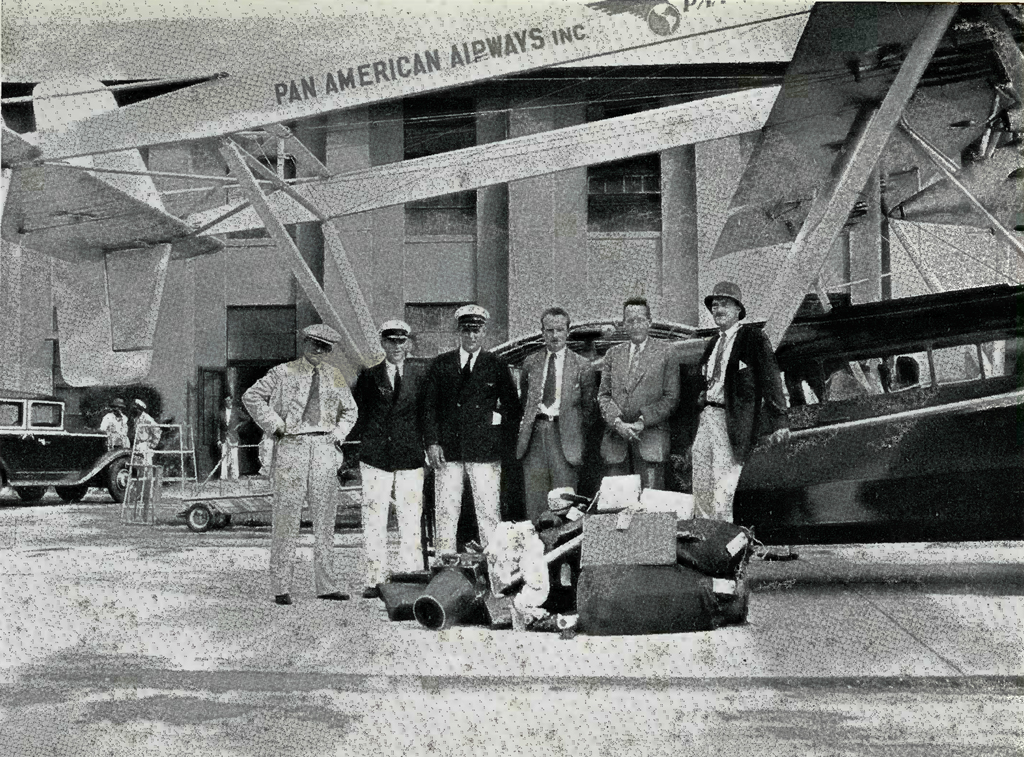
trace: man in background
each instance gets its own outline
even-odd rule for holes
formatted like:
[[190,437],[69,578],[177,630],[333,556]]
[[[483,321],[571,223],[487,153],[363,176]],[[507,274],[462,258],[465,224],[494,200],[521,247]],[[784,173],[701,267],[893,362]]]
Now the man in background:
[[147,412],[148,408],[143,400],[136,398],[132,404],[134,419],[134,445],[135,453],[143,465],[149,466],[153,464],[154,451],[158,445],[162,435],[161,429],[156,425],[156,421]]
[[125,401],[121,398],[115,398],[111,404],[110,410],[103,417],[100,424],[100,430],[107,435],[107,449],[128,448],[130,444],[128,432],[128,419],[125,413]]
[[231,395],[225,395],[223,402],[223,407],[219,417],[218,432],[221,457],[220,466],[220,479],[225,480],[239,480],[239,448],[240,442],[239,429],[245,422],[241,412]]

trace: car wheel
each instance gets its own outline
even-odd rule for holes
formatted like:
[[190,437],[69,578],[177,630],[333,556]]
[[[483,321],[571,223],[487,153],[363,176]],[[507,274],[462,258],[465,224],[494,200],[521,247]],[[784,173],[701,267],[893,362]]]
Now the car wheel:
[[84,497],[88,490],[88,486],[84,484],[75,486],[59,486],[55,488],[57,494],[64,503],[76,503],[81,501]]
[[194,532],[200,533],[208,531],[214,527],[215,518],[212,511],[208,506],[201,504],[194,504],[187,512],[185,518],[187,527]]
[[112,462],[106,469],[106,486],[110,494],[115,501],[121,504],[124,500],[127,489],[129,476],[129,461],[127,457],[122,457]]
[[14,487],[15,490],[21,501],[28,503],[37,502],[42,499],[46,491],[46,487],[42,486],[26,486],[22,487]]

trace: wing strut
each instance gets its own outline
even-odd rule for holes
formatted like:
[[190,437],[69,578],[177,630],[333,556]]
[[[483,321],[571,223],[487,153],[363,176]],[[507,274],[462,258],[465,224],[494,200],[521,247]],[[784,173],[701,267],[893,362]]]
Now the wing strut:
[[[356,315],[366,343],[371,349],[377,342],[377,332],[371,313],[340,235],[329,215],[311,200],[307,198],[253,157],[249,156],[249,166],[268,180],[277,189],[285,193],[320,221],[326,247],[330,250],[331,256],[345,287],[352,307]],[[321,173],[327,173],[327,169],[307,149],[306,162],[315,161]],[[292,138],[292,143],[302,145],[298,139]]]
[[773,347],[777,349],[811,283],[818,275],[860,192],[874,168],[957,8],[956,4],[936,5],[910,49],[885,97],[856,134],[828,186],[813,202],[806,220],[785,259],[767,299],[768,317],[765,329]]
[[220,152],[261,219],[268,232],[274,240],[282,257],[282,261],[289,269],[321,317],[326,323],[339,331],[347,341],[357,359],[364,364],[368,364],[364,351],[348,330],[334,307],[326,296],[297,247],[269,204],[254,175],[247,165],[240,147],[225,137],[221,142]]

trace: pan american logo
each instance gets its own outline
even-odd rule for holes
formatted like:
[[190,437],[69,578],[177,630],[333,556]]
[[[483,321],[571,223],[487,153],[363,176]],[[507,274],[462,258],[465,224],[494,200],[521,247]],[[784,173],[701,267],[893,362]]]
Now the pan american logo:
[[[598,10],[613,16],[628,13],[646,21],[650,30],[660,36],[668,36],[674,34],[679,28],[682,18],[682,13],[692,9],[697,10],[703,7],[709,7],[715,4],[715,0],[683,0],[681,12],[673,3],[656,0],[600,0],[599,2],[589,3],[588,7]],[[725,0],[717,0],[720,4]]]

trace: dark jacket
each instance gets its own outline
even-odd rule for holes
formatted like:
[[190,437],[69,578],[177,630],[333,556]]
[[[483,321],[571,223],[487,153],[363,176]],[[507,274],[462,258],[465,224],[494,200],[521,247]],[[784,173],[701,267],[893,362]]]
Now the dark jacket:
[[521,419],[521,405],[507,363],[491,353],[481,349],[469,380],[463,386],[459,349],[439,355],[430,365],[423,392],[423,419],[424,441],[426,445],[440,444],[448,462],[496,462],[501,460],[504,452],[511,449]]
[[[757,441],[758,437],[770,434],[780,428],[787,427],[787,408],[780,372],[768,339],[759,326],[744,324],[739,329],[725,370],[724,393],[729,438],[737,458],[743,462]],[[709,343],[700,361],[702,373],[721,334],[716,334]]]
[[406,360],[400,390],[396,398],[387,374],[386,361],[362,370],[357,377],[353,393],[358,409],[358,421],[347,439],[359,439],[359,462],[387,471],[412,469],[424,467],[424,447],[419,409],[419,396],[425,373],[425,365]]

